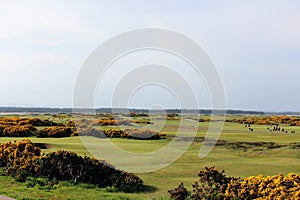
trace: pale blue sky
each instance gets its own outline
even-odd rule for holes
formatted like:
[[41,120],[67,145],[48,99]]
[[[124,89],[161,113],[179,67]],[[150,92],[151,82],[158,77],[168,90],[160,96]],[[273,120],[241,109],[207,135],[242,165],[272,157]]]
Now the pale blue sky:
[[[126,31],[148,27],[169,29],[184,34],[198,43],[205,49],[214,62],[222,77],[226,91],[228,108],[253,110],[276,111],[300,111],[299,101],[300,97],[300,2],[296,0],[266,1],[257,0],[251,1],[183,1],[170,0],[162,1],[157,0],[149,1],[132,0],[120,1],[109,0],[105,1],[29,1],[0,0],[0,91],[1,95],[0,105],[68,107],[72,107],[72,98],[75,81],[81,66],[90,53],[99,45],[113,36]],[[131,102],[131,106],[147,106],[155,103],[153,95],[147,95],[145,91],[146,98],[137,97],[137,102]],[[169,99],[162,99],[161,91],[157,90],[161,99],[156,103],[166,103]],[[205,99],[201,107],[209,107]],[[98,107],[109,106],[104,101],[103,105],[99,103]],[[170,107],[177,105],[170,102]]]

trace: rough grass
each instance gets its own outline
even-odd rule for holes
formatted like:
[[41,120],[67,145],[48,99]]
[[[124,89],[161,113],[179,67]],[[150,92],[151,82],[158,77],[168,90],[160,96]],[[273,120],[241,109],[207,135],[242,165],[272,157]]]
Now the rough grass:
[[[121,199],[125,200],[130,199],[142,199],[136,194],[129,194],[114,192],[114,190],[110,188],[100,188],[89,186],[91,185],[83,184],[75,185],[68,182],[62,182],[56,185],[50,187],[37,184],[33,187],[28,183],[20,183],[15,181],[12,177],[0,175],[0,194],[11,197],[17,199],[50,199],[58,200],[65,199],[83,199],[81,200],[90,199],[117,200]],[[0,171],[2,172],[2,168]]]

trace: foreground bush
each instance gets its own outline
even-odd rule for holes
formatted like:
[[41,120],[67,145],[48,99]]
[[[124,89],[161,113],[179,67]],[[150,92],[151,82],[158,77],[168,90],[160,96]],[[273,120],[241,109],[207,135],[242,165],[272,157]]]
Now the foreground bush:
[[5,167],[14,165],[19,163],[37,156],[41,156],[41,152],[40,148],[36,147],[29,139],[25,139],[17,143],[16,141],[12,142],[0,143],[0,167]]
[[203,170],[199,171],[198,175],[199,177],[199,181],[198,181],[193,184],[193,188],[192,199],[222,199],[224,198],[224,194],[226,190],[227,186],[231,181],[235,183],[236,179],[232,177],[227,177],[224,173],[226,172],[216,170],[215,167],[207,167]]
[[246,178],[241,181],[237,183],[230,183],[226,191],[226,199],[234,199],[238,198],[241,199],[256,199],[260,200],[267,199],[271,200],[274,199],[300,199],[300,176],[295,174],[290,173],[286,176],[280,175],[264,177],[265,176],[253,176]]
[[250,200],[254,199],[259,200],[288,199],[300,199],[300,175],[290,173],[286,176],[281,175],[264,177],[265,176],[252,176],[247,178],[241,179],[231,177],[227,177],[224,174],[224,170],[220,172],[213,167],[209,167],[211,168],[206,168],[198,173],[200,179],[193,184],[193,190],[190,197],[186,194],[188,194],[186,188],[184,188],[183,184],[180,184],[179,187],[168,191],[170,195],[171,199],[179,200],[183,199],[187,199],[189,197],[194,200],[210,199],[223,200]]
[[100,161],[89,157],[82,157],[77,155],[76,153],[61,150],[56,152],[50,153],[43,156],[37,161],[38,170],[34,172],[35,177],[41,177],[46,178],[50,180],[54,180],[54,179],[62,181],[69,180],[74,180],[75,184],[77,182],[94,184],[101,187],[113,186],[123,191],[130,192],[137,191],[141,187],[143,182],[140,178],[133,174],[117,170],[111,165],[110,165],[104,161]]
[[30,140],[27,139],[20,142],[9,143],[0,144],[0,162],[2,167],[6,167],[6,173],[11,176],[15,177],[19,181],[24,181],[28,180],[28,177],[43,178],[52,181],[72,181],[75,183],[85,183],[97,185],[99,187],[104,187],[111,186],[126,192],[134,192],[140,190],[143,185],[143,181],[139,177],[134,174],[122,171],[116,169],[105,161],[92,158],[86,156],[82,157],[72,152],[62,150],[42,155],[40,155],[40,149],[35,146]]
[[172,190],[169,190],[168,192],[171,198],[172,199],[179,200],[183,200],[187,199],[187,198],[189,194],[188,190],[185,188],[183,183],[181,183],[178,187]]
[[17,143],[16,141],[0,144],[0,165],[1,167],[5,167],[6,174],[13,176],[18,180],[25,180],[23,179],[30,175],[29,170],[28,172],[29,167],[33,167],[31,168],[37,167],[34,165],[34,161],[40,157],[41,153],[41,152],[40,148],[36,147],[29,139],[25,139]]

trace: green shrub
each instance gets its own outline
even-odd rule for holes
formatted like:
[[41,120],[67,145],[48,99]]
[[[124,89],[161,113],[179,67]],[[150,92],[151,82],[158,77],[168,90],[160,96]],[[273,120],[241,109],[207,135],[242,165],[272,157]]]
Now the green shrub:
[[164,136],[166,135],[164,134],[162,134],[158,132],[147,129],[127,129],[123,132],[125,132],[126,135],[127,133],[127,138],[142,139],[159,139]]
[[179,114],[175,113],[171,113],[167,114],[167,117],[174,118],[175,117],[179,117]]
[[98,121],[98,124],[94,124],[94,125],[107,126],[116,126],[117,124],[116,120],[110,119],[102,119]]
[[1,143],[0,146],[0,166],[3,167],[9,167],[12,165],[16,164],[20,164],[31,158],[38,156],[40,156],[41,152],[40,148],[36,147],[34,143],[32,143],[29,139],[25,139],[17,143],[16,141],[12,142]]
[[89,127],[85,127],[83,128],[77,128],[75,132],[77,135],[84,136],[91,136],[99,138],[105,138],[107,137],[102,130],[97,130],[94,128]]
[[37,167],[33,164],[40,156],[40,152],[41,154],[40,148],[36,147],[29,139],[25,139],[19,142],[9,142],[2,144],[0,144],[0,165],[5,168],[6,174],[13,176],[18,180],[23,181],[30,175],[31,168]]
[[117,188],[122,191],[127,192],[137,192],[141,190],[143,185],[143,181],[137,176],[135,174],[117,170],[113,176],[112,185],[113,187]]
[[92,158],[86,156],[82,157],[73,152],[59,150],[59,151],[41,155],[40,153],[40,149],[33,144],[29,139],[18,142],[8,142],[0,145],[0,162],[1,166],[6,168],[6,174],[15,177],[17,181],[24,181],[28,187],[34,187],[35,185],[42,186],[46,185],[45,179],[53,183],[63,181],[71,181],[75,184],[91,184],[96,185],[99,187],[114,187],[121,191],[128,192],[134,192],[139,190],[143,187],[143,182],[139,177],[134,174],[118,170],[104,160],[99,160]]
[[168,192],[171,198],[175,200],[186,200],[189,194],[187,189],[185,188],[183,183],[181,183],[178,187],[172,190],[169,190]]
[[134,174],[117,170],[113,167],[104,161],[100,161],[89,157],[83,157],[79,156],[75,153],[62,150],[47,154],[43,156],[39,159],[37,163],[38,167],[36,168],[39,169],[32,174],[37,177],[41,177],[46,178],[50,180],[56,180],[63,181],[72,180],[76,183],[85,183],[97,185],[98,187],[102,187],[113,186],[124,192],[130,192],[139,190],[143,183],[141,179]]
[[198,175],[199,177],[199,181],[198,181],[193,184],[193,188],[192,199],[223,199],[227,186],[230,182],[232,180],[237,180],[234,178],[230,177],[226,177],[225,173],[224,175],[224,170],[220,172],[220,171],[216,170],[214,166],[212,167],[207,167],[203,170],[199,171]]
[[[247,178],[242,179],[230,177],[226,177],[223,170],[220,172],[213,167],[207,168],[206,166],[205,170],[200,171],[198,175],[200,179],[193,184],[193,188],[192,195],[189,197],[194,200],[200,200],[204,199],[211,200],[239,200],[243,199],[248,200],[257,199],[255,200],[274,199],[300,199],[300,175],[291,173],[286,176],[282,175],[270,176],[265,177],[260,175],[258,176],[251,176]],[[185,199],[189,198],[187,191],[181,183],[179,187],[168,191],[172,199]]]
[[75,121],[68,121],[66,124],[67,127],[75,127]]
[[55,126],[57,127],[52,127],[46,128],[42,130],[40,130],[35,133],[37,137],[53,137],[57,138],[64,137],[70,137],[72,134],[72,128],[68,127],[60,126]]
[[56,123],[48,120],[43,120],[36,118],[22,118],[14,117],[12,118],[0,118],[0,125],[10,125],[8,126],[17,125],[22,126],[30,124],[30,125],[35,126],[56,126],[60,125]]
[[119,129],[107,129],[106,131],[105,129],[103,133],[107,136],[105,137],[114,138],[128,138],[128,136],[123,130]]
[[60,126],[63,124],[60,124],[50,121],[47,119],[43,120],[36,118],[31,118],[27,119],[21,122],[21,123],[25,124],[27,124],[25,123],[30,124],[34,126]]
[[155,131],[154,131],[147,129],[127,129],[123,131],[124,130],[119,129],[115,129],[97,130],[93,128],[84,128],[78,130],[78,134],[82,136],[93,136],[99,138],[120,138],[139,139],[146,139],[144,140],[151,139],[159,139],[165,136],[166,135]]
[[145,113],[140,113],[130,112],[129,116],[132,117],[149,117],[149,114]]
[[265,176],[252,176],[244,179],[238,182],[233,182],[229,183],[226,192],[226,199],[256,199],[260,200],[267,199],[300,199],[300,175],[290,173],[286,176],[280,175],[264,177]]
[[152,124],[151,120],[150,119],[146,119],[142,118],[144,119],[135,119],[134,118],[133,123],[142,124]]
[[37,130],[36,129],[36,128],[29,124],[25,125],[0,125],[0,136],[9,137],[24,137],[32,135],[32,132]]
[[[214,166],[212,167],[207,167],[203,170],[199,171],[198,175],[199,177],[199,181],[195,182],[192,186],[193,186],[193,190],[191,194],[190,198],[194,200],[200,200],[204,199],[211,200],[221,200],[225,199],[226,195],[226,190],[229,184],[230,183],[234,183],[238,181],[238,179],[232,177],[228,177],[224,174],[224,170],[220,171],[216,170]],[[184,188],[183,184],[180,184],[179,187],[168,191],[169,194],[172,199],[187,199],[188,195],[188,191]]]

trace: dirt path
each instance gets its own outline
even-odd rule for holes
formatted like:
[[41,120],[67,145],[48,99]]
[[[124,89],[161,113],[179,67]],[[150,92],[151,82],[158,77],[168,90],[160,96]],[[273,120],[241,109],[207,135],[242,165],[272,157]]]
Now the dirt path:
[[15,199],[8,197],[0,195],[0,200],[15,200]]

